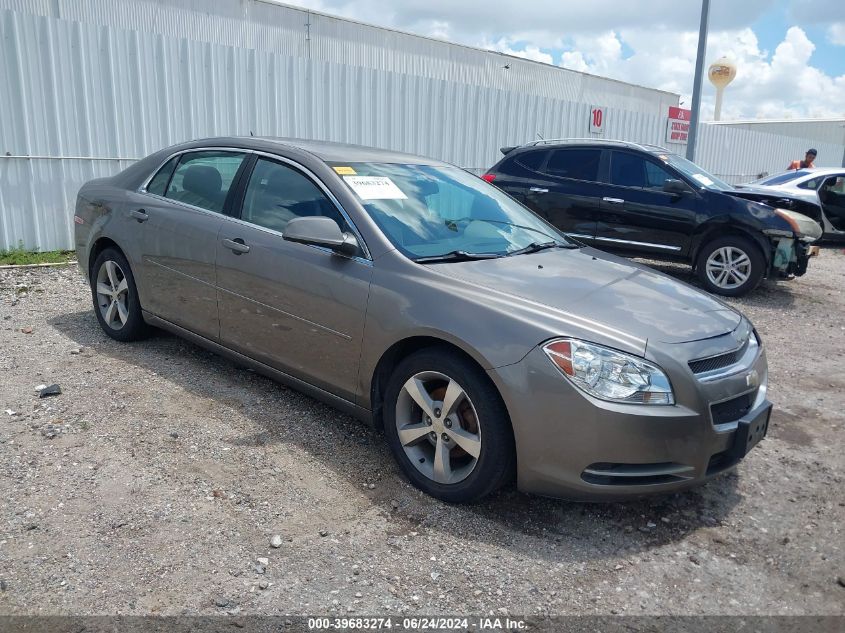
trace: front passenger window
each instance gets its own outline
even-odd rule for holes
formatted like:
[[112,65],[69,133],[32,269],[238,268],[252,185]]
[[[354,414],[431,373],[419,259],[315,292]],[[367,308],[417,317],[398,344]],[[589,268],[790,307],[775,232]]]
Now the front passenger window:
[[282,233],[290,220],[297,217],[314,216],[323,216],[335,219],[342,231],[347,231],[348,227],[343,217],[336,207],[316,184],[302,173],[287,165],[262,158],[258,158],[246,190],[241,217],[242,220]]
[[642,188],[646,186],[645,160],[638,156],[631,154],[619,152],[614,152],[611,161],[611,183],[615,185]]
[[228,192],[244,158],[244,154],[218,151],[204,151],[184,153],[169,183],[165,197],[210,211],[222,213]]

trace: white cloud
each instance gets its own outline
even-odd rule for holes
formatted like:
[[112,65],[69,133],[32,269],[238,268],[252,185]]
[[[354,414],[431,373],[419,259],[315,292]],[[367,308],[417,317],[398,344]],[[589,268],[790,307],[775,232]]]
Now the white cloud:
[[502,38],[495,42],[482,44],[482,47],[485,48],[517,57],[545,63],[550,65],[554,63],[554,58],[550,53],[542,51],[539,47],[529,44],[524,44],[522,48],[511,48],[518,45],[508,38]]
[[[627,0],[591,0],[587,2],[561,2],[557,0],[533,0],[529,3],[506,0],[405,0],[388,4],[380,0],[285,0],[295,4],[367,22],[493,50],[546,63],[558,62],[568,68],[678,93],[690,104],[698,35],[700,3],[669,0],[634,2]],[[845,116],[845,75],[833,77],[813,66],[812,57],[815,46],[801,27],[791,27],[773,52],[761,49],[756,33],[747,26],[768,11],[775,10],[775,0],[745,0],[741,2],[719,0],[712,5],[706,64],[726,54],[738,64],[737,77],[725,92],[722,118]],[[829,42],[845,45],[845,21],[840,0],[793,0],[788,11],[791,20],[817,15],[819,5],[828,24],[826,35]],[[706,80],[702,103],[704,119],[712,117],[714,89]]]
[[837,46],[845,46],[845,22],[837,22],[829,26],[827,32],[827,37],[829,42]]

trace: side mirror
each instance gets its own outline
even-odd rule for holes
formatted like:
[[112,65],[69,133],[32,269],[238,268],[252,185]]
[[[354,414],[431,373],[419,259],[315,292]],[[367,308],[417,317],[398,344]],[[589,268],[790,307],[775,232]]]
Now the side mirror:
[[346,256],[356,256],[359,252],[359,245],[355,236],[348,233],[343,233],[335,220],[322,216],[308,216],[295,218],[289,221],[283,233],[283,239],[294,242],[330,248],[333,252]]
[[665,179],[663,186],[663,191],[671,194],[682,195],[690,192],[690,188],[683,181],[676,179]]

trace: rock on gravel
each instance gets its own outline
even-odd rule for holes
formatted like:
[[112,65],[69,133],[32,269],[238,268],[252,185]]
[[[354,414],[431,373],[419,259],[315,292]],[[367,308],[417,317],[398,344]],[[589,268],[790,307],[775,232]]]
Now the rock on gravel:
[[[766,282],[750,297],[726,300],[752,319],[763,340],[770,367],[768,394],[775,404],[768,435],[736,469],[688,492],[614,504],[582,504],[525,496],[511,487],[472,507],[445,504],[417,492],[398,471],[382,436],[347,416],[191,344],[160,332],[127,346],[102,334],[91,309],[91,294],[74,268],[0,271],[0,406],[20,414],[0,418],[0,565],[2,614],[266,615],[347,613],[409,615],[460,613],[521,616],[637,614],[820,615],[843,614],[845,495],[844,254],[824,248],[805,276],[790,282]],[[62,384],[62,396],[39,400],[31,389],[40,382]],[[659,264],[660,269],[695,284],[688,268]],[[252,571],[258,557],[269,559],[261,576]],[[41,433],[51,425],[56,435],[49,440]]]

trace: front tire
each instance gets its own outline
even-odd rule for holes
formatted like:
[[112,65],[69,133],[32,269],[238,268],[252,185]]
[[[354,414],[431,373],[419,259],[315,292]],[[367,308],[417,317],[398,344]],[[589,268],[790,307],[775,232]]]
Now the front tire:
[[701,282],[709,292],[725,296],[737,297],[747,294],[756,288],[762,280],[765,270],[765,259],[760,249],[748,239],[738,236],[727,236],[710,241],[702,247],[697,258],[696,271]]
[[513,479],[516,461],[512,429],[504,404],[495,387],[474,363],[453,350],[434,348],[415,352],[397,366],[387,385],[384,406],[384,425],[388,443],[403,472],[414,485],[428,494],[446,502],[461,503],[478,501]]
[[121,252],[113,248],[107,248],[100,253],[93,264],[90,279],[95,314],[100,325],[104,332],[113,339],[123,342],[138,340],[147,334],[148,328],[142,317],[140,303],[133,275],[129,263]]

